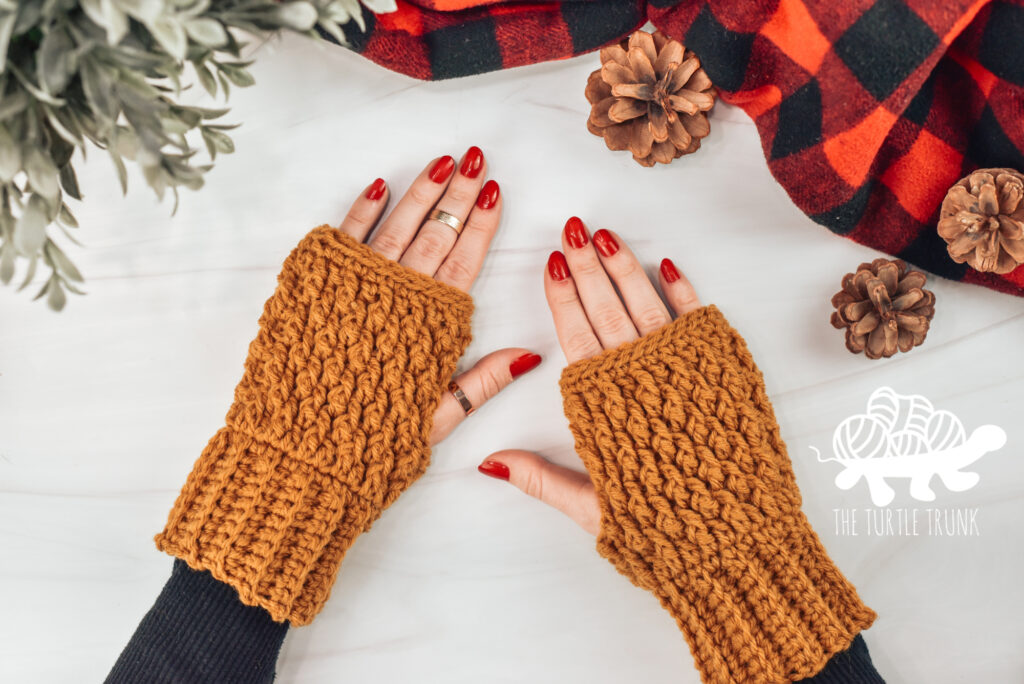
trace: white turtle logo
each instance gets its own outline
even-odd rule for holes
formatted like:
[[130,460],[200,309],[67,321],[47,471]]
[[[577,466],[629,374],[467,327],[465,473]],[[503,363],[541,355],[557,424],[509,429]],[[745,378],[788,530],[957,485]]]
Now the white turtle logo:
[[960,471],[987,453],[1001,448],[1006,443],[1006,432],[996,425],[984,425],[977,428],[967,437],[962,422],[950,411],[934,409],[931,403],[922,395],[902,395],[887,387],[880,387],[868,399],[866,413],[849,417],[839,424],[833,434],[833,458],[822,458],[820,451],[812,446],[820,462],[838,462],[845,468],[835,478],[836,485],[843,490],[851,489],[863,477],[867,482],[872,501],[877,506],[888,506],[896,494],[886,482],[886,478],[910,478],[909,493],[916,501],[933,501],[936,496],[929,483],[936,474],[948,490],[958,492],[968,490],[980,480],[978,473]]

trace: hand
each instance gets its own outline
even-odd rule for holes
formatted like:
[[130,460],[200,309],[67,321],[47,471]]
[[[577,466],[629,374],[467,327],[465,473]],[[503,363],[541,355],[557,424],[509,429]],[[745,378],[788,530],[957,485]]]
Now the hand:
[[[544,277],[545,291],[560,345],[569,363],[592,357],[603,351],[635,340],[664,326],[672,320],[672,314],[681,315],[700,307],[694,288],[669,259],[662,260],[659,272],[659,284],[672,313],[666,306],[633,253],[617,234],[601,229],[591,237],[581,220],[574,217],[569,219],[562,234],[562,252],[556,251],[550,255]],[[526,493],[560,510],[593,535],[597,535],[600,523],[600,511],[597,496],[588,474],[551,463],[534,453],[520,450],[506,450],[493,453],[479,468],[484,474],[507,480]]]
[[[458,165],[451,156],[445,156],[432,160],[415,180],[387,217],[382,220],[391,192],[382,178],[373,182],[353,205],[338,229],[359,241],[368,241],[368,246],[385,257],[467,293],[480,271],[488,248],[500,222],[502,201],[498,184],[492,180],[485,182],[487,166],[483,153],[476,147],[470,147]],[[490,353],[481,359],[470,369],[454,378],[476,410],[519,375],[536,367],[542,361],[539,356],[521,348],[507,348]],[[434,416],[431,445],[441,442],[466,416],[466,412],[451,392],[445,392]],[[447,224],[427,217],[436,207],[463,222],[461,234]]]

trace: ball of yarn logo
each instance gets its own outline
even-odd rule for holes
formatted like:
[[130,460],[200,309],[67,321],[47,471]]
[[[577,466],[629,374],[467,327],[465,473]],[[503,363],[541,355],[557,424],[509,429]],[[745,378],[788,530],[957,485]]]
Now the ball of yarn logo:
[[929,502],[936,499],[931,480],[937,477],[948,490],[955,492],[967,491],[981,479],[977,473],[962,470],[989,452],[997,450],[1006,443],[1006,434],[999,426],[981,425],[968,436],[960,419],[948,410],[936,410],[928,399],[920,395],[903,395],[888,387],[880,387],[869,396],[864,413],[851,416],[836,426],[832,441],[833,457],[825,458],[813,447],[819,461],[839,463],[844,469],[836,475],[835,482],[840,489],[849,490],[863,479],[867,484],[874,506],[888,506],[895,497],[895,491],[886,480],[892,478],[910,479],[909,493],[915,500]]

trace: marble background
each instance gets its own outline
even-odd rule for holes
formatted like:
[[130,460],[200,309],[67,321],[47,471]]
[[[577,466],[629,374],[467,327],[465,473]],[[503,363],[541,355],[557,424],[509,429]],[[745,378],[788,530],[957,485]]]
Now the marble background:
[[[586,132],[583,87],[596,55],[447,83],[420,83],[380,69],[341,49],[290,38],[258,48],[255,87],[233,94],[236,153],[219,160],[201,193],[185,193],[176,216],[153,198],[137,175],[124,199],[103,154],[92,155],[80,177],[87,201],[76,208],[85,248],[68,248],[88,279],[88,297],[73,298],[60,316],[6,289],[0,296],[0,682],[100,682],[168,576],[172,561],[151,544],[191,465],[224,416],[259,314],[284,256],[310,226],[339,220],[351,198],[379,174],[401,190],[430,157],[482,146],[506,199],[506,216],[474,295],[478,309],[468,363],[494,348],[521,344],[545,355],[545,363],[483,409],[435,451],[433,468],[355,546],[343,566],[332,599],[316,622],[289,635],[278,667],[281,682],[698,682],[687,648],[668,614],[597,555],[592,539],[557,513],[475,470],[492,450],[515,446],[534,449],[561,463],[576,464],[555,381],[563,365],[543,299],[540,271],[566,217],[577,213],[594,227],[615,227],[650,267],[669,255],[689,274],[705,301],[716,302],[745,335],[764,372],[794,463],[808,514],[836,561],[881,617],[865,637],[888,682],[1024,682],[1023,590],[1024,450],[1022,419],[1024,300],[937,279],[938,313],[925,345],[909,354],[875,363],[848,353],[827,320],[839,277],[876,253],[819,228],[797,210],[767,172],[754,126],[740,110],[719,105],[702,152],[663,168],[644,169]],[[940,508],[977,508],[980,537],[837,536],[833,509],[871,507],[863,484],[843,493],[833,485],[837,464],[816,462],[811,445],[828,451],[834,427],[881,385],[925,395],[973,428],[988,422],[1005,427],[1010,441],[975,466],[982,482],[967,493],[951,494],[938,485]],[[892,508],[926,506],[908,498],[904,481]]]

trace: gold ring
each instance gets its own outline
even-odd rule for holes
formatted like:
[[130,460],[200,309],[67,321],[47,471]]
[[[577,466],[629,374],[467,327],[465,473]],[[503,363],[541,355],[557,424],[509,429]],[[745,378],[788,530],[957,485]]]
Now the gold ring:
[[440,209],[434,209],[428,217],[428,220],[435,220],[444,224],[455,230],[456,234],[461,234],[463,226],[463,221],[457,217]]
[[454,380],[449,383],[448,389],[459,403],[467,416],[471,415],[475,410],[463,391]]

